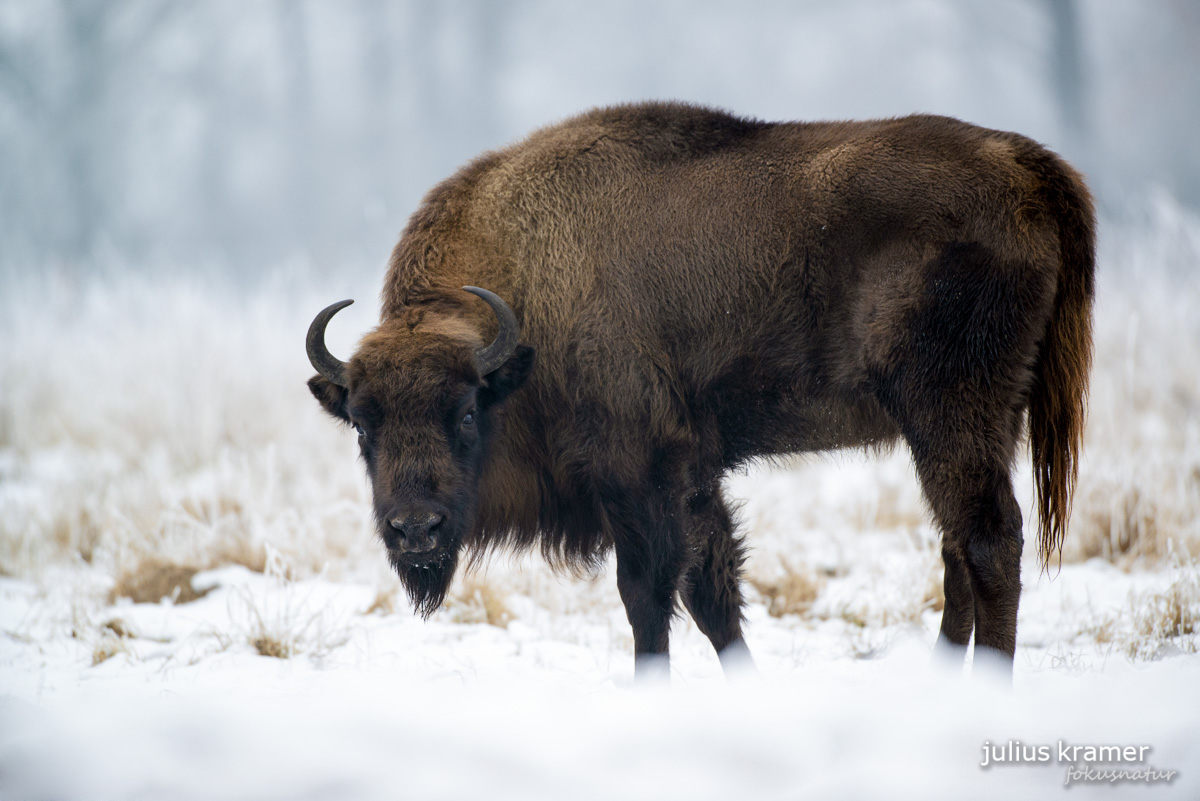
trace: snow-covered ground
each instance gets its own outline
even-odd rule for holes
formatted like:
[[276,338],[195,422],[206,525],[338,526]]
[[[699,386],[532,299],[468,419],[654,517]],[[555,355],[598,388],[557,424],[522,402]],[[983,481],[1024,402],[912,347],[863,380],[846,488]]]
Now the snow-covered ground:
[[[1152,661],[1131,661],[1121,650],[1078,633],[1082,626],[1169,579],[1154,572],[1127,574],[1101,561],[1065,566],[1055,581],[1030,579],[1023,601],[1015,688],[1007,693],[928,664],[938,616],[930,610],[911,623],[859,626],[844,619],[772,618],[761,603],[750,607],[748,637],[764,676],[726,684],[704,638],[683,620],[675,627],[672,688],[635,689],[627,627],[607,574],[583,586],[556,580],[534,567],[495,581],[523,586],[504,600],[513,617],[506,628],[475,621],[459,606],[424,624],[403,610],[367,613],[378,591],[371,584],[314,578],[292,581],[231,566],[196,575],[196,586],[217,588],[191,604],[88,604],[87,570],[50,571],[38,582],[6,578],[1,584],[0,757],[4,798],[729,798],[937,798],[951,795],[1047,797],[1061,792],[1069,765],[1059,761],[1058,744],[1152,746],[1145,760],[1121,767],[1179,771],[1169,782],[1096,783],[1073,790],[1076,797],[1194,797],[1200,789],[1200,658],[1171,651]],[[984,744],[1049,745],[1048,762],[980,767]],[[299,652],[287,659],[260,656],[250,641],[264,632],[296,634]],[[92,665],[103,626],[114,619],[126,634],[114,656]],[[881,598],[900,589],[881,577]]]
[[[1200,662],[1196,625],[1200,609],[1200,285],[1195,277],[1200,225],[1169,204],[1153,213],[1145,237],[1109,242],[1102,271],[1090,427],[1073,524],[1061,567],[1040,575],[1031,552],[1025,562],[1014,688],[1007,691],[929,663],[940,609],[938,544],[903,449],[878,459],[852,453],[756,467],[727,481],[751,548],[747,638],[763,675],[727,683],[707,642],[685,616],[674,624],[671,687],[641,688],[632,684],[632,640],[610,568],[593,577],[556,576],[537,559],[498,559],[457,586],[448,604],[427,623],[411,615],[371,532],[368,492],[351,435],[324,418],[303,385],[310,372],[301,345],[310,316],[345,286],[300,292],[281,279],[236,290],[185,276],[75,279],[64,273],[4,277],[0,316],[0,702],[0,798],[830,798],[1053,797],[1062,792],[1069,773],[1059,746],[1150,746],[1123,769],[1175,771],[1169,780],[1072,781],[1072,797],[1200,798]],[[344,353],[373,320],[369,301],[347,311],[330,332],[333,352]],[[982,765],[984,746],[1046,747],[1044,761]],[[1029,510],[1027,465],[1016,474]],[[156,578],[174,600],[149,591]]]

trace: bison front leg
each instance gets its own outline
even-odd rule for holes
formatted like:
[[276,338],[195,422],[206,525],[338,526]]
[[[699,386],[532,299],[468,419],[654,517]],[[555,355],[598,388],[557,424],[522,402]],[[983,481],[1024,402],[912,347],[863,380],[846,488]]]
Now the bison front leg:
[[665,679],[669,676],[669,630],[673,609],[674,584],[646,569],[639,559],[617,549],[617,585],[634,635],[635,679],[640,682],[648,680]]
[[712,643],[727,676],[737,672],[754,671],[754,663],[742,635],[742,613],[741,574],[745,556],[743,544],[735,535],[732,519],[717,489],[697,497],[691,504],[690,534],[693,552],[698,556],[687,571],[681,594],[685,605],[698,627]]
[[623,501],[606,504],[611,527],[617,562],[617,586],[634,635],[635,679],[640,682],[667,678],[669,674],[669,628],[675,609],[675,598],[684,566],[685,548],[679,524],[680,514],[671,512],[678,503],[673,499],[658,498],[632,502],[627,494]]

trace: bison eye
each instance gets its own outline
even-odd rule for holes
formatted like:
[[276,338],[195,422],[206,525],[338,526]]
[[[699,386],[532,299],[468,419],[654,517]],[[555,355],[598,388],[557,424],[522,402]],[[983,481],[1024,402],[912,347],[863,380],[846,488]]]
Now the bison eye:
[[475,420],[474,412],[468,412],[463,417],[460,422],[461,427],[468,430],[474,426]]
[[361,425],[357,424],[354,424],[354,428],[360,438],[365,438],[365,432]]

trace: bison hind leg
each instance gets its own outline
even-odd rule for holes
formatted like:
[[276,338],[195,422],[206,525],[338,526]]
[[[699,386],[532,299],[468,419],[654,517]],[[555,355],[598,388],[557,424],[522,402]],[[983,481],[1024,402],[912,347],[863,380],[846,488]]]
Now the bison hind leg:
[[717,488],[696,497],[690,505],[690,532],[695,559],[687,571],[681,591],[684,604],[699,628],[713,644],[727,677],[755,671],[754,663],[742,635],[742,612],[741,575],[746,556],[742,540],[735,535],[732,518]]
[[974,600],[970,582],[970,575],[965,558],[955,542],[947,540],[943,542],[942,552],[944,569],[943,583],[945,600],[939,634],[935,648],[935,654],[940,661],[949,667],[961,669],[974,626]]
[[945,605],[936,649],[938,656],[960,664],[973,631],[976,666],[987,648],[996,654],[1009,677],[1016,643],[1017,611],[1021,589],[1020,571],[1023,540],[1021,511],[1013,493],[1009,464],[1010,444],[987,443],[965,432],[978,432],[988,427],[981,421],[970,421],[966,411],[951,402],[942,406],[950,422],[957,411],[963,418],[944,426],[937,437],[913,436],[908,437],[920,483],[943,535]]
[[1032,258],[1026,263],[1003,261],[979,243],[950,244],[919,272],[919,290],[912,305],[898,318],[869,368],[877,399],[895,421],[911,449],[922,488],[943,535],[946,602],[937,650],[944,655],[962,657],[973,630],[977,657],[996,656],[1010,676],[1015,646],[1022,546],[1022,514],[1013,493],[1010,474],[1033,379],[1033,369],[1054,293],[1053,270]]

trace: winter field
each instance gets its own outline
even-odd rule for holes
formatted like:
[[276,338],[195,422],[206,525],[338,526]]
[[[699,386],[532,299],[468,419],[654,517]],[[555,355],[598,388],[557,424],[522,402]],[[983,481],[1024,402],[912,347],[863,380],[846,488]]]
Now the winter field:
[[[938,541],[903,448],[878,460],[853,452],[756,467],[727,481],[752,548],[747,636],[763,676],[727,683],[706,640],[684,615],[674,623],[671,688],[633,688],[632,640],[610,568],[595,577],[556,576],[538,559],[498,560],[461,580],[446,607],[426,623],[411,614],[373,534],[366,483],[353,436],[324,417],[306,390],[305,330],[314,312],[338,297],[359,298],[330,328],[330,349],[344,356],[374,320],[378,275],[298,281],[288,269],[245,289],[231,280],[110,269],[85,280],[60,270],[0,275],[0,797],[6,799],[447,798],[532,799],[1057,797],[1070,775],[1058,745],[1151,746],[1144,758],[1115,767],[1175,771],[1169,780],[1071,781],[1072,797],[1200,798],[1200,297],[1200,222],[1164,197],[1148,204],[1140,223],[1105,227],[1089,427],[1077,499],[1062,564],[1041,575],[1027,547],[1014,688],[1007,692],[929,664],[942,603]],[[1010,743],[1047,747],[1045,761],[980,767],[984,747]],[[1016,478],[1027,515],[1031,483],[1025,455]]]

